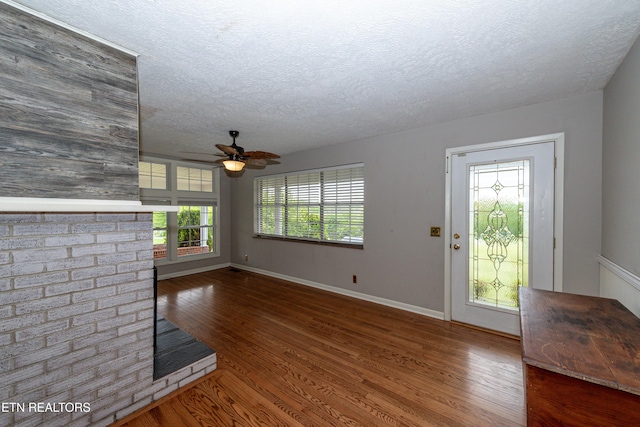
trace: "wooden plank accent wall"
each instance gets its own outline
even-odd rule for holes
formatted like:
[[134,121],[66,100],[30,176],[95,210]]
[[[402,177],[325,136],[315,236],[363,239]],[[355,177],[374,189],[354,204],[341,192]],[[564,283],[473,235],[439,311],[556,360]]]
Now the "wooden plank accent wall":
[[138,104],[136,58],[130,55],[0,2],[0,197],[37,197],[115,200],[139,200],[138,177]]

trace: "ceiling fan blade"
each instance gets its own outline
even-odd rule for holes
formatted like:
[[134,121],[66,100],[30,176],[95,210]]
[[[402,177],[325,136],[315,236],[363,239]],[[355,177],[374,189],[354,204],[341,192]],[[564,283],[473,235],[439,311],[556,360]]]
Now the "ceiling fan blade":
[[268,152],[262,151],[246,151],[241,155],[244,157],[254,159],[273,159],[280,158],[280,156],[276,154]]
[[234,147],[226,145],[220,144],[216,144],[216,147],[223,152],[227,154],[236,155],[240,154],[239,153]]
[[265,166],[267,165],[267,161],[266,159],[254,158],[249,158],[242,161],[249,165],[260,166]]

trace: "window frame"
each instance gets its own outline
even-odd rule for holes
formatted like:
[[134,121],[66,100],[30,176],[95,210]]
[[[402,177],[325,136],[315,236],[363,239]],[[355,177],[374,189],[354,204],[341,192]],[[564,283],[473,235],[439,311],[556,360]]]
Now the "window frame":
[[[258,176],[254,178],[253,233],[255,238],[282,240],[363,249],[365,229],[364,218],[365,203],[364,164],[359,163],[291,172],[279,174]],[[349,212],[348,216],[349,220],[354,216],[353,207],[360,208],[361,221],[354,225],[341,224],[344,226],[361,228],[362,237],[350,235],[348,240],[336,240],[327,238],[326,228],[329,223],[325,217],[325,213],[329,207],[334,207],[337,217],[338,207],[346,207]],[[306,236],[291,235],[288,220],[290,212],[297,209],[308,215],[312,208],[316,208],[318,213],[313,223],[317,227],[320,234],[318,238]],[[351,186],[348,192],[337,189],[332,193],[336,199],[332,204],[330,200],[326,175],[341,170],[349,170],[352,175],[355,171],[355,178],[351,177],[347,180],[336,180],[335,182],[347,183]],[[308,188],[301,190],[309,200],[305,203],[289,203],[287,189],[289,180],[293,180],[292,187],[299,181],[309,181]],[[268,206],[273,206],[274,225],[276,229],[274,233],[265,232],[262,226],[262,219]],[[261,203],[261,189],[265,183],[273,185],[272,190],[274,201],[272,205]],[[314,193],[310,188],[316,179],[318,189]],[[344,196],[348,193],[348,201],[338,201],[339,195]],[[360,182],[360,189],[353,190],[353,184]],[[314,178],[317,173],[318,177]]]
[[[140,188],[140,200],[145,204],[180,206],[209,206],[213,211],[213,222],[212,226],[213,238],[213,248],[212,252],[196,254],[178,255],[178,212],[167,212],[167,227],[166,258],[153,259],[156,265],[176,264],[204,259],[220,257],[220,191],[220,180],[219,167],[202,165],[202,164],[150,156],[140,156],[139,161],[164,164],[167,168],[167,190]],[[212,192],[177,190],[177,167],[185,167],[212,171]]]

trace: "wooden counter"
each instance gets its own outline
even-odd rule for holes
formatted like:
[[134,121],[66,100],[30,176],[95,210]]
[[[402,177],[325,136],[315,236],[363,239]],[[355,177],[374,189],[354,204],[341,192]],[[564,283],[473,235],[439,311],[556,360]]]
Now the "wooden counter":
[[618,300],[520,288],[520,299],[521,340],[528,426],[623,426],[640,425],[640,319],[628,310]]

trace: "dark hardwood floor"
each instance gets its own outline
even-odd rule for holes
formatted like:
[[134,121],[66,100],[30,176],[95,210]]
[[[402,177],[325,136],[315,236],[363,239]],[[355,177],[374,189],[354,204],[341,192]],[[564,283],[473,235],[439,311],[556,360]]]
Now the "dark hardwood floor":
[[519,341],[399,310],[334,294],[273,278],[230,268],[159,282],[158,311],[170,321],[216,350],[219,368],[202,381],[124,424],[128,426],[476,426],[521,426],[525,424],[522,370]]

